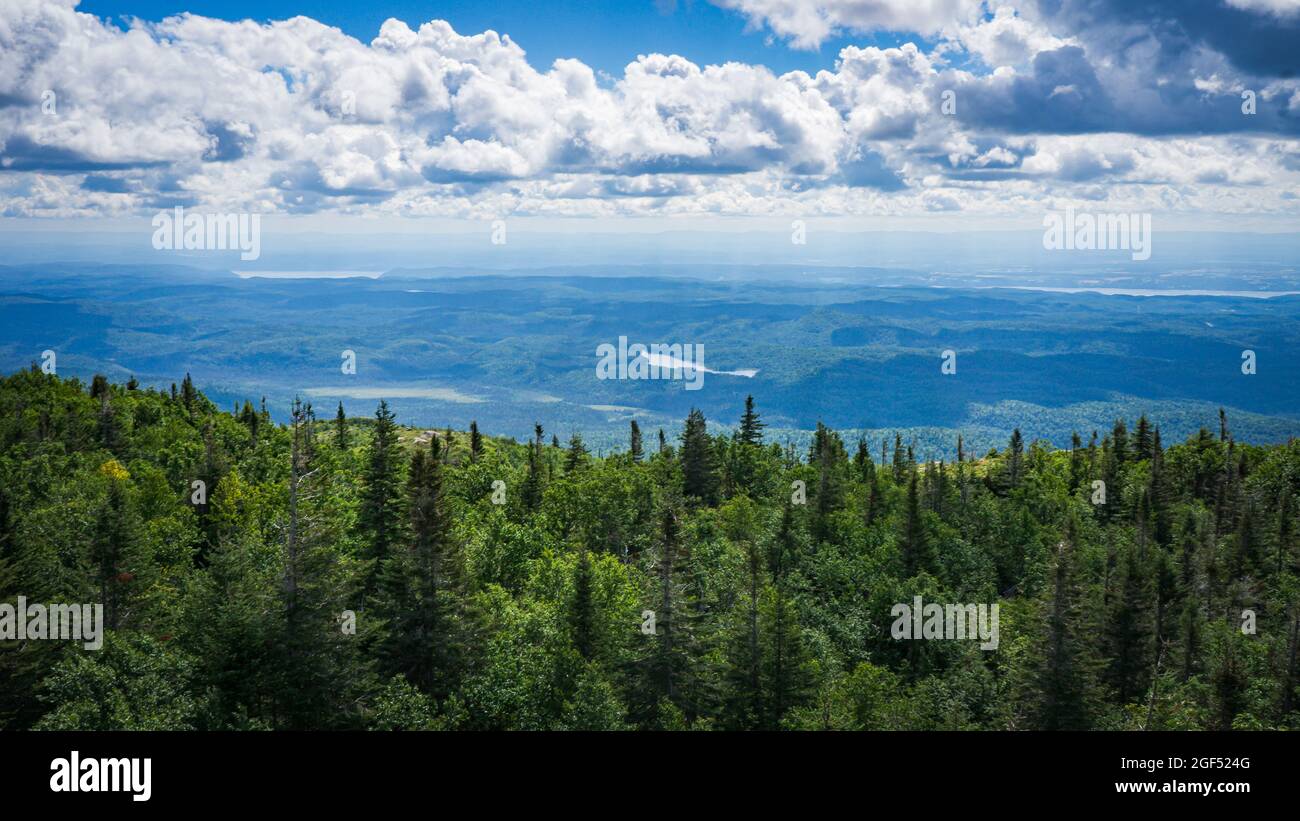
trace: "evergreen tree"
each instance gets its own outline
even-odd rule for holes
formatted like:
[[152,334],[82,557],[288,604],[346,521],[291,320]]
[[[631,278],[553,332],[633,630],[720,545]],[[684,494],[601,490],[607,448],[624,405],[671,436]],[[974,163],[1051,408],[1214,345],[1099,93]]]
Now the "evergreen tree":
[[1137,425],[1134,444],[1136,450],[1135,459],[1139,460],[1151,458],[1152,454],[1153,442],[1151,424],[1144,413],[1139,418]]
[[705,416],[697,409],[692,409],[687,418],[682,436],[682,466],[685,496],[694,498],[707,505],[711,505],[716,501],[717,491],[717,477],[711,439],[707,433]]
[[1170,500],[1165,474],[1164,455],[1159,428],[1153,430],[1147,452],[1150,463],[1150,483],[1148,491],[1152,532],[1155,542],[1162,547],[1168,547],[1172,539]]
[[1137,548],[1129,546],[1124,550],[1119,592],[1109,608],[1105,633],[1109,660],[1105,678],[1120,704],[1127,704],[1144,695],[1150,679],[1152,652],[1154,647],[1153,606],[1153,585],[1148,563]]
[[748,395],[745,401],[745,410],[740,423],[740,440],[743,444],[756,446],[762,443],[762,430],[766,425],[755,411],[753,395]]
[[1072,493],[1086,484],[1087,476],[1087,466],[1080,436],[1077,431],[1072,434],[1072,440],[1070,458],[1070,469],[1069,473],[1070,479],[1069,487]]
[[654,571],[653,611],[656,631],[648,636],[638,656],[639,682],[634,698],[635,710],[640,720],[648,726],[664,726],[671,723],[675,712],[690,722],[705,708],[705,693],[700,683],[703,649],[696,631],[698,612],[686,580],[689,570],[682,538],[680,520],[682,514],[677,501],[669,498],[661,510],[659,542]]
[[895,484],[901,484],[908,467],[908,463],[902,443],[901,435],[896,433],[894,441],[892,469]]
[[483,456],[483,440],[475,419],[470,422],[470,445],[471,461],[477,462]]
[[527,445],[527,471],[521,492],[521,501],[525,512],[535,512],[540,506],[543,498],[543,481],[542,451],[540,425],[537,425],[537,437]]
[[1037,671],[1032,683],[1036,706],[1033,717],[1037,728],[1047,730],[1088,730],[1094,725],[1099,698],[1096,677],[1097,662],[1089,640],[1090,626],[1086,615],[1089,607],[1076,546],[1073,540],[1063,540],[1057,548],[1048,597],[1045,602],[1046,624],[1038,650]]
[[1223,642],[1218,664],[1211,677],[1214,712],[1214,729],[1225,731],[1234,729],[1235,719],[1244,711],[1246,704],[1246,693],[1249,682],[1249,678],[1237,646],[1237,637],[1230,633]]
[[198,393],[188,372],[187,372],[182,383],[180,397],[182,403],[186,410],[187,414],[193,414],[197,403]]
[[318,727],[349,727],[359,720],[358,695],[367,688],[367,663],[360,658],[358,642],[343,633],[337,620],[349,604],[354,585],[335,548],[342,535],[337,518],[326,515],[330,493],[330,477],[316,462],[310,443],[311,410],[296,399],[291,413],[289,494],[282,569],[278,594],[280,619],[269,635],[272,646],[268,668],[257,675],[273,694],[271,716],[275,727],[296,730]]
[[146,579],[140,577],[149,571],[148,557],[143,554],[140,529],[141,521],[135,505],[129,495],[128,474],[116,461],[109,461],[102,471],[108,478],[107,496],[96,517],[91,544],[91,555],[96,567],[98,597],[103,609],[103,625],[106,630],[115,630],[132,620],[134,602],[148,586]]
[[630,454],[633,461],[638,463],[642,461],[643,457],[642,435],[637,420],[633,419],[630,422]]
[[934,573],[934,559],[923,521],[918,490],[918,480],[917,471],[912,471],[907,498],[907,509],[905,527],[901,544],[901,551],[905,577],[913,577],[922,572]]
[[839,466],[843,459],[842,445],[838,436],[818,423],[818,430],[820,445],[815,463],[818,467],[818,487],[816,497],[814,528],[814,536],[817,541],[824,541],[830,537],[832,515],[841,507],[842,502]]
[[1018,486],[1020,482],[1022,470],[1024,443],[1019,428],[1015,428],[1012,433],[1009,444],[1009,461],[1010,485],[1013,489]]
[[572,597],[569,614],[569,622],[575,648],[584,660],[590,661],[595,656],[595,623],[597,618],[593,599],[593,571],[590,557],[586,549],[581,549],[575,567]]
[[1182,657],[1180,679],[1184,682],[1201,672],[1202,634],[1202,618],[1196,597],[1188,597],[1184,602],[1179,624],[1180,641],[1182,646]]
[[869,482],[874,478],[875,466],[870,454],[868,442],[864,437],[860,437],[854,457],[854,469],[860,481]]
[[588,452],[579,433],[574,432],[571,437],[564,467],[566,473],[572,473],[580,469],[585,466],[588,458]]
[[388,674],[401,674],[418,689],[440,701],[450,695],[467,662],[471,619],[465,608],[465,584],[463,554],[451,537],[451,523],[444,496],[444,466],[437,438],[432,439],[430,451],[420,450],[412,456],[406,486],[410,536],[404,547],[386,560],[382,575],[380,612],[387,622],[387,634],[380,651]]
[[728,726],[734,729],[752,729],[760,726],[767,713],[763,696],[762,677],[763,652],[760,643],[759,612],[761,597],[764,586],[764,555],[754,538],[747,538],[744,544],[746,586],[743,613],[743,618],[737,626],[731,643],[728,675],[730,690],[726,705],[726,718]]
[[1292,563],[1292,555],[1294,536],[1294,516],[1292,508],[1292,499],[1289,487],[1283,489],[1278,507],[1278,518],[1275,557],[1276,561],[1275,572],[1279,577]]
[[362,482],[363,486],[357,520],[366,545],[365,557],[372,562],[370,578],[365,586],[367,594],[374,591],[376,575],[403,538],[403,516],[401,508],[401,484],[400,461],[401,457],[394,415],[382,399],[378,406]]
[[1130,457],[1128,446],[1128,433],[1125,421],[1121,418],[1116,420],[1111,435],[1111,450],[1117,464],[1122,465],[1129,461]]
[[[339,449],[345,451],[349,448],[348,435],[348,424],[343,404],[340,400],[338,404],[335,420],[336,434],[336,444]],[[251,415],[251,406],[249,410]]]

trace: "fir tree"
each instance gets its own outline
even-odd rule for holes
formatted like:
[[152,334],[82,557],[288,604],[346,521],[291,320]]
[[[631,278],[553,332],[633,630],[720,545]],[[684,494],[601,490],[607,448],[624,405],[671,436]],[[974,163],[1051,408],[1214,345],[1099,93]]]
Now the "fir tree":
[[745,409],[740,424],[740,440],[743,444],[755,446],[760,445],[762,441],[762,430],[766,425],[755,411],[753,395],[748,395],[745,401]]

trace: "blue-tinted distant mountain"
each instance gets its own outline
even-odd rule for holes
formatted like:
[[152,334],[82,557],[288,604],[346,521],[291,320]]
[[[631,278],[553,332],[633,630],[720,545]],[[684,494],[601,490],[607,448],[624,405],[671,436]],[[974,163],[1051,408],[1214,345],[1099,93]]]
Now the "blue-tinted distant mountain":
[[[274,279],[184,268],[65,264],[0,268],[0,370],[25,368],[47,348],[58,352],[60,372],[88,377],[96,372],[165,386],[190,371],[199,385],[223,403],[267,396],[278,412],[298,393],[329,409],[340,399],[355,413],[369,412],[382,396],[413,424],[465,426],[471,418],[492,433],[525,436],[536,419],[553,431],[583,430],[597,447],[620,444],[629,418],[672,430],[694,405],[714,421],[732,423],[747,393],[755,394],[771,426],[793,437],[821,422],[850,430],[915,430],[940,454],[954,429],[969,429],[979,442],[999,442],[1014,425],[1064,445],[1072,431],[1106,427],[1115,416],[1148,412],[1177,437],[1214,423],[1218,405],[1232,408],[1239,437],[1270,441],[1300,434],[1300,375],[1287,364],[1300,339],[1300,297],[1119,296],[1010,289],[908,285],[910,275],[885,275],[879,285],[851,279],[855,269],[764,268],[754,277],[703,277],[709,265],[673,271],[678,276],[649,276],[645,267],[623,266],[611,276],[530,271],[527,275],[421,276],[398,270],[377,279]],[[685,391],[683,381],[598,380],[596,347],[624,336],[632,342],[704,344],[708,367],[719,370],[759,369],[755,378],[708,375],[701,390]],[[344,349],[357,352],[357,374],[343,375],[339,360]],[[940,374],[941,352],[957,352],[957,374]],[[1259,373],[1241,374],[1242,350],[1254,350]]]
[[1240,281],[1277,281],[1294,285],[1299,281],[1300,234],[1264,234],[1154,230],[1151,260],[1134,261],[1126,251],[1045,251],[1042,230],[944,233],[913,231],[847,231],[820,227],[816,220],[806,221],[806,244],[792,244],[788,225],[762,231],[585,232],[512,227],[503,245],[492,245],[491,223],[472,223],[458,231],[386,233],[321,233],[289,230],[283,221],[269,217],[261,221],[261,257],[245,262],[237,252],[156,251],[151,244],[152,230],[144,219],[136,229],[110,232],[45,230],[24,232],[9,228],[0,235],[9,264],[72,262],[88,264],[176,265],[241,272],[358,272],[374,276],[390,271],[406,276],[549,270],[554,273],[610,276],[633,270],[658,276],[754,278],[770,267],[798,276],[817,268],[819,276],[847,276],[853,279],[949,276],[1008,278],[1031,276],[1044,278],[1134,276],[1150,283],[1167,276],[1200,276],[1238,281],[1238,289],[1258,287]]

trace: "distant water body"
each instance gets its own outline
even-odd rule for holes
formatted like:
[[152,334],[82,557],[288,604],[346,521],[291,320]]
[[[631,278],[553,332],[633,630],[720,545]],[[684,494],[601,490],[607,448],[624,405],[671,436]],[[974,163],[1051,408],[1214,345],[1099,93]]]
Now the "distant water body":
[[960,286],[937,285],[932,287],[951,288],[969,287],[975,289],[1013,289],[1063,293],[1096,293],[1104,295],[1120,295],[1149,297],[1156,296],[1175,297],[1196,296],[1253,298],[1264,299],[1281,296],[1300,295],[1300,291],[1268,291],[1165,289],[1110,288],[1100,287],[1057,287],[1000,284],[996,285]]
[[[1264,299],[1281,296],[1300,295],[1300,291],[1224,290],[1115,288],[1101,287],[1058,287],[1006,284],[982,285],[931,285],[937,288],[970,289],[1014,289],[1061,293],[1097,293],[1103,295],[1187,297],[1192,296],[1250,298]],[[243,270],[233,272],[241,278],[307,279],[380,278],[383,272],[371,271],[270,271]],[[411,293],[421,293],[420,289],[407,289]]]
[[382,276],[382,272],[370,271],[267,271],[245,270],[233,272],[241,278],[314,279],[363,278],[376,279]]

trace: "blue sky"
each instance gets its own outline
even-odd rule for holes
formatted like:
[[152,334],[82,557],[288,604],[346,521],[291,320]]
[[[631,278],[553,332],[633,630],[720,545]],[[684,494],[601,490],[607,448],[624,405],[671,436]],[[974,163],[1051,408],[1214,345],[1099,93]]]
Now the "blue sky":
[[374,37],[385,19],[397,18],[414,27],[432,18],[445,19],[462,33],[491,29],[508,34],[523,46],[533,67],[544,70],[558,57],[575,58],[615,76],[639,53],[661,52],[679,54],[701,64],[733,61],[764,64],[779,73],[795,69],[810,71],[832,68],[841,47],[851,44],[894,45],[919,36],[911,33],[886,32],[832,37],[816,49],[795,49],[763,30],[747,29],[744,16],[702,0],[620,0],[616,2],[515,0],[456,0],[449,2],[322,0],[314,3],[273,0],[83,0],[80,10],[104,17],[132,16],[155,21],[182,11],[225,20],[253,19],[264,22],[303,14],[340,29],[364,42]]
[[1300,202],[1300,0],[805,0],[729,0],[584,2],[264,2],[197,0],[6,0],[0,7],[0,229],[24,221],[140,220],[172,207],[309,220],[358,220],[365,225],[411,220],[646,220],[681,226],[748,220],[781,227],[804,219],[848,227],[898,220],[950,229],[1037,226],[1046,212],[1064,209],[1151,214],[1168,228],[1295,230]]

